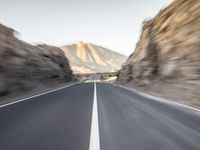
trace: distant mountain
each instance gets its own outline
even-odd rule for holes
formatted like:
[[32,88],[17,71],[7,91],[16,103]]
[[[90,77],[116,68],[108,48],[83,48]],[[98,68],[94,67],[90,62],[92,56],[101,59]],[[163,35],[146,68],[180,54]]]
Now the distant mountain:
[[105,72],[109,72],[119,70],[121,66],[125,61],[126,60],[126,56],[123,55],[105,48],[89,43],[85,43],[82,41],[81,41],[76,44],[67,45],[60,47],[65,53],[70,62],[70,64],[74,73],[86,73]]

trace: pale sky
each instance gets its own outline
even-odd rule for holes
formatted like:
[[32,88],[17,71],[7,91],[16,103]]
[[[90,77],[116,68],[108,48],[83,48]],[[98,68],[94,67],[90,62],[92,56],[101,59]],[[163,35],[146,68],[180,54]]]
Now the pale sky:
[[4,24],[14,29],[20,33],[19,38],[31,43],[45,43],[57,46],[74,43],[80,40],[93,43],[110,49],[129,56],[133,51],[140,34],[141,25],[143,20],[151,18],[159,12],[159,10],[168,5],[173,0],[0,0],[0,23]]

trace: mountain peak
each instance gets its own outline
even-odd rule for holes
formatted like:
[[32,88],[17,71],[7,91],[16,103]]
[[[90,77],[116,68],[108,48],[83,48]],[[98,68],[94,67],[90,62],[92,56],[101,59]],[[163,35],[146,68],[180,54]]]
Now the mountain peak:
[[65,53],[68,58],[69,58],[72,69],[75,73],[86,73],[105,72],[115,71],[119,69],[124,62],[126,58],[127,57],[123,55],[105,48],[90,43],[82,42],[84,41],[80,41],[75,44],[62,46],[61,48]]
[[80,48],[81,47],[85,45],[85,42],[81,40],[77,42],[77,44]]

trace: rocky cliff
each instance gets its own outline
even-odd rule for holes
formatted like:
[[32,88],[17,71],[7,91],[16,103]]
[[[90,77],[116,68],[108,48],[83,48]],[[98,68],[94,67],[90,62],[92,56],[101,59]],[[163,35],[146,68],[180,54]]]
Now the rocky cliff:
[[24,42],[18,39],[14,35],[15,33],[13,29],[8,28],[0,24],[0,96],[9,94],[10,93],[22,91],[31,89],[35,87],[49,83],[61,82],[70,81],[72,78],[72,72],[69,65],[68,61],[64,54],[62,50],[56,47],[46,45],[42,45],[34,46],[30,44]]
[[[155,86],[151,85],[158,81],[163,82],[168,81],[174,83],[178,87],[186,88],[188,87],[187,91],[191,93],[195,91],[195,88],[198,88],[200,84],[200,0],[174,0],[169,6],[162,10],[152,19],[144,22],[142,30],[140,39],[137,44],[135,51],[130,55],[125,64],[119,72],[118,80],[124,83],[130,82],[137,85],[148,85],[152,88]],[[196,100],[197,100],[199,96],[195,96]],[[197,91],[195,94],[198,95]],[[171,86],[172,90],[174,88]]]
[[108,72],[115,71],[119,70],[121,66],[124,62],[126,58],[127,57],[123,55],[107,49],[90,43],[85,43],[81,41],[76,44],[69,45],[63,46],[61,48],[69,59],[70,63],[72,67],[73,72],[78,73],[87,73],[104,72]]

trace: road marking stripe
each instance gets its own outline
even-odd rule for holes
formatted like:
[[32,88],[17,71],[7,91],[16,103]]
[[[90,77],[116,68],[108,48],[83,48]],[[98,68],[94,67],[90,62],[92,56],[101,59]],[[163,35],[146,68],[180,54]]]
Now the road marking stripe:
[[92,118],[91,125],[90,140],[89,150],[100,150],[100,145],[99,130],[98,114],[97,98],[96,82],[94,82],[94,94],[93,103]]
[[78,84],[82,83],[80,82],[72,84],[62,87],[52,90],[42,93],[28,97],[14,101],[14,102],[7,103],[2,105],[0,105],[0,108],[14,104],[27,100],[33,98],[44,95],[50,93],[63,89],[77,84]]
[[172,105],[176,106],[180,106],[185,108],[190,109],[198,113],[198,114],[200,113],[200,109],[195,108],[188,106],[187,106],[183,104],[178,103],[162,98],[158,97],[144,93],[141,92],[137,90],[126,87],[119,85],[115,84],[111,84],[118,87],[120,87],[127,90],[132,91],[140,95],[141,96],[148,98],[152,100],[161,102]]

